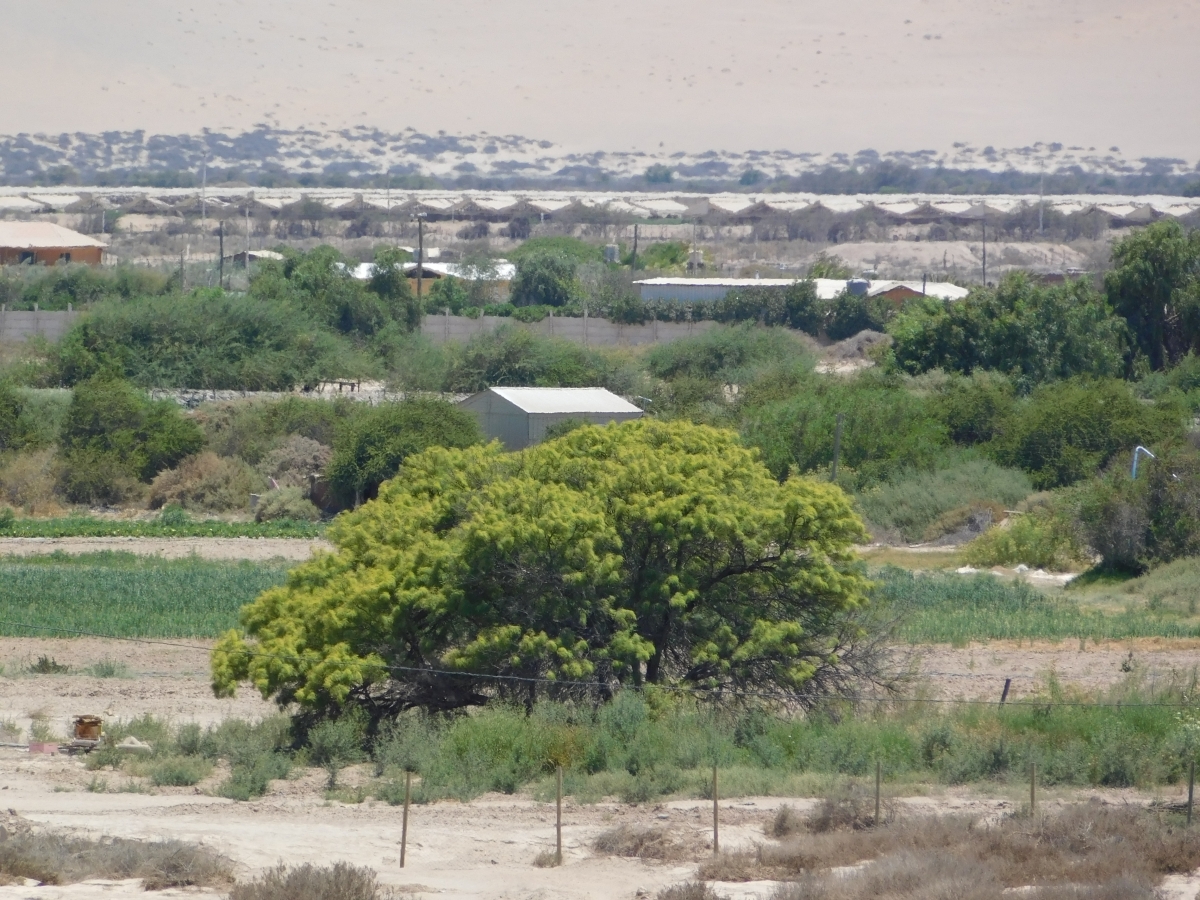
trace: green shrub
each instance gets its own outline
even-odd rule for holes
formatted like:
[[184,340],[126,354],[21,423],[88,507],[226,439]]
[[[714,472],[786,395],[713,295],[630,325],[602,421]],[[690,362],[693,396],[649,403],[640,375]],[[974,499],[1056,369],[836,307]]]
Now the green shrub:
[[933,400],[932,411],[944,424],[951,439],[957,444],[970,445],[985,443],[995,437],[1001,424],[1014,413],[1015,399],[1012,385],[1004,376],[993,372],[978,371],[969,376],[952,378]]
[[569,256],[553,253],[530,253],[521,254],[516,260],[517,271],[510,287],[511,301],[515,307],[536,306],[563,307],[577,302],[582,297],[582,287],[576,275],[577,262]]
[[527,257],[549,254],[572,259],[577,263],[602,262],[602,249],[599,245],[589,244],[577,238],[566,236],[548,236],[528,239],[508,254],[510,259],[518,261]]
[[1124,456],[1140,444],[1159,446],[1181,439],[1185,410],[1174,404],[1147,405],[1136,398],[1126,383],[1113,379],[1075,379],[1038,388],[1028,400],[1016,406],[986,450],[1001,464],[1025,469],[1038,489],[1066,486],[1092,476],[1118,455]]
[[374,497],[381,483],[395,475],[405,458],[434,446],[462,448],[481,442],[482,436],[476,419],[469,413],[445,401],[429,399],[414,399],[368,408],[345,425],[337,437],[327,474],[330,482],[347,503]]
[[454,355],[445,379],[444,389],[453,392],[476,392],[491,386],[530,386],[569,387],[602,386],[623,394],[632,380],[618,365],[615,357],[560,339],[542,337],[520,327],[506,324],[492,333],[474,336]]
[[939,369],[967,374],[980,370],[993,370],[1009,374],[1024,389],[1053,380],[1085,375],[1100,378],[1124,374],[1128,330],[1125,323],[1093,288],[1087,278],[1056,285],[1041,285],[1022,272],[1006,276],[997,288],[976,288],[962,301],[940,301],[929,297],[910,302],[888,328],[894,339],[893,354],[899,368],[913,374]]
[[76,388],[64,422],[60,439],[63,452],[63,486],[68,498],[77,502],[111,502],[127,495],[129,481],[149,481],[158,473],[199,450],[203,444],[203,435],[194,423],[184,418],[177,406],[169,401],[150,401],[125,382],[102,376],[80,384]]
[[160,786],[184,787],[195,785],[212,773],[212,764],[207,760],[201,758],[184,756],[171,756],[154,760],[147,768],[147,774],[153,784]]
[[286,778],[291,770],[291,760],[282,753],[265,753],[257,757],[234,765],[230,777],[217,786],[216,791],[217,795],[233,800],[246,801],[264,795],[268,790],[270,781]]
[[266,493],[261,496],[255,510],[255,521],[260,523],[279,520],[296,521],[317,521],[320,517],[320,511],[308,498],[304,489],[293,487],[284,487]]
[[842,483],[860,488],[894,477],[901,471],[934,469],[947,440],[944,426],[931,415],[926,400],[868,375],[850,380],[811,378],[789,398],[748,409],[742,430],[745,441],[761,449],[764,461],[777,477],[783,477],[793,467],[801,473],[828,470],[832,462],[837,415],[845,414],[840,460]]
[[59,381],[74,385],[102,373],[114,373],[144,387],[290,391],[298,385],[313,386],[323,381],[379,375],[378,364],[333,330],[325,328],[287,298],[270,302],[204,289],[182,297],[143,297],[119,303],[107,302],[97,305],[66,334],[54,356]]
[[899,531],[905,540],[932,539],[938,535],[927,532],[948,513],[990,503],[1009,509],[1033,491],[1028,477],[1019,470],[1003,468],[985,459],[964,455],[940,461],[944,466],[930,472],[903,472],[858,496],[858,503],[869,522],[881,528]]
[[760,371],[768,367],[796,364],[811,368],[812,358],[807,349],[783,329],[767,329],[748,324],[737,326],[714,327],[696,336],[681,339],[652,347],[646,358],[647,370],[656,377],[671,380],[685,377],[731,384],[745,383]]
[[1086,563],[1086,555],[1078,540],[1073,523],[1061,514],[1045,508],[1040,508],[1028,513],[1011,516],[1005,524],[990,529],[963,547],[963,559],[967,564],[980,567],[1024,565],[1055,571],[1068,571]]
[[322,721],[309,730],[307,737],[310,761],[315,765],[325,769],[328,774],[328,788],[332,791],[337,785],[337,776],[342,768],[362,760],[365,737],[364,723],[359,717],[347,714],[339,718]]

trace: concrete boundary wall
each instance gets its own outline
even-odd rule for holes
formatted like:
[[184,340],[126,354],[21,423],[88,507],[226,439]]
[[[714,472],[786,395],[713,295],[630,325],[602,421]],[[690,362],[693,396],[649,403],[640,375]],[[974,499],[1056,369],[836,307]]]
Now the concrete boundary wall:
[[79,314],[75,311],[47,311],[9,310],[0,306],[0,341],[23,341],[38,335],[50,341],[57,341],[65,335]]
[[477,335],[492,333],[502,325],[509,324],[543,335],[560,338],[585,345],[598,347],[633,346],[662,343],[702,333],[713,327],[716,323],[708,321],[678,323],[655,321],[641,325],[625,325],[595,318],[549,317],[537,323],[521,323],[511,318],[482,316],[477,319],[441,314],[424,316],[421,328],[422,334],[435,343],[464,342]]

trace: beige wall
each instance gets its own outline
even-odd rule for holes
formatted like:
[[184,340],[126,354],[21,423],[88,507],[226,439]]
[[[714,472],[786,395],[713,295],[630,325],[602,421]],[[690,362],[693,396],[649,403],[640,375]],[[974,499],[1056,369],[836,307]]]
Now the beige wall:
[[717,324],[709,321],[691,323],[653,322],[642,325],[624,325],[597,318],[548,317],[537,323],[524,324],[510,318],[485,316],[475,319],[464,317],[440,315],[425,315],[422,324],[422,334],[435,343],[464,342],[476,335],[490,333],[507,323],[548,336],[552,336],[589,346],[630,346],[663,343],[703,332]]
[[52,341],[59,340],[65,335],[79,313],[72,311],[20,311],[0,310],[0,341],[21,341],[38,335]]

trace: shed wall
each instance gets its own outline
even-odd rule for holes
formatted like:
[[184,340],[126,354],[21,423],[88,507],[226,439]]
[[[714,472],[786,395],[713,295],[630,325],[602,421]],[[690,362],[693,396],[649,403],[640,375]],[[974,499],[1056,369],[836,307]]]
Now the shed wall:
[[33,264],[54,265],[64,259],[64,255],[69,255],[69,262],[99,265],[102,261],[102,247],[66,247],[29,249],[25,248],[0,247],[0,265],[13,265],[22,263],[22,254],[29,253],[34,255]]

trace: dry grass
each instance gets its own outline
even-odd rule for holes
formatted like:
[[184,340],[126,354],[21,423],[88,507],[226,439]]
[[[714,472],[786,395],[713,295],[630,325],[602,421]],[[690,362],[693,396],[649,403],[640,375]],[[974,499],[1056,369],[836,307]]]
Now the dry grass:
[[556,867],[560,864],[555,850],[543,850],[533,859],[533,865],[538,868],[551,868]]
[[229,900],[381,900],[392,895],[391,891],[380,886],[373,870],[340,862],[327,867],[320,867],[307,864],[294,868],[282,864],[267,871],[253,881],[238,884],[230,891]]
[[[911,819],[868,830],[847,830],[808,834],[748,852],[725,854],[701,867],[700,876],[708,880],[743,881],[772,878],[793,881],[779,891],[774,900],[861,900],[884,897],[899,900],[952,897],[962,900],[999,900],[1013,888],[1036,888],[1032,895],[1042,900],[1091,900],[1152,898],[1155,886],[1164,875],[1191,871],[1200,866],[1200,845],[1175,816],[1131,807],[1110,807],[1094,802],[1076,805],[1042,818],[1011,817],[989,826],[964,816]],[[860,866],[865,860],[871,863],[851,872],[831,873],[832,868]]]
[[722,895],[717,894],[711,887],[699,881],[695,881],[672,886],[664,889],[657,894],[656,900],[723,900]]
[[[857,783],[851,782],[833,795],[825,798],[807,819],[808,830],[819,833],[870,828],[882,824],[875,821],[874,795]],[[881,802],[881,818],[883,823],[894,821],[896,812],[894,803],[888,798]]]
[[56,488],[59,475],[59,466],[54,447],[7,456],[0,465],[0,501],[23,511],[28,515],[47,516],[60,513],[63,509],[56,494]]
[[181,461],[177,468],[164,471],[155,478],[151,487],[149,501],[151,508],[159,508],[171,503],[177,503],[187,509],[220,512],[247,508],[250,501],[250,494],[261,490],[266,483],[251,467],[239,459],[220,457],[209,450]]
[[8,880],[30,878],[45,884],[69,884],[91,879],[141,879],[148,890],[190,886],[221,886],[232,883],[232,862],[226,857],[203,846],[177,841],[145,842],[116,838],[96,840],[45,833],[24,832],[15,834],[0,843],[0,876]]
[[661,828],[621,825],[603,832],[595,840],[592,847],[598,852],[606,855],[647,859],[668,860],[680,859],[686,854],[682,845],[674,839],[666,829]]
[[766,829],[766,833],[771,837],[778,839],[790,836],[806,829],[808,822],[790,805],[784,805],[779,808]]

